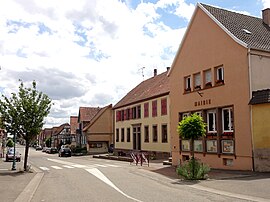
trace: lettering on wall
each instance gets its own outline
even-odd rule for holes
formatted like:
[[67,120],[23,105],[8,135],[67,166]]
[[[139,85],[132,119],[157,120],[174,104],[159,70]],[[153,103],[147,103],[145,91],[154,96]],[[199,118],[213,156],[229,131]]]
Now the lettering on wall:
[[210,105],[211,103],[211,99],[207,99],[205,100],[195,101],[194,104],[195,107],[199,106]]

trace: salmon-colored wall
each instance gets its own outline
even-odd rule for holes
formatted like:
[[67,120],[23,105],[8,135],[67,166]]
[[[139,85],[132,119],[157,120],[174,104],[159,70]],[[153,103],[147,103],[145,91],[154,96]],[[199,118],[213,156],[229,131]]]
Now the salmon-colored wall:
[[111,107],[108,107],[103,113],[87,130],[86,133],[88,142],[89,141],[109,141],[109,145],[111,143],[113,143],[113,112]]
[[[250,96],[249,83],[247,49],[236,42],[227,34],[199,8],[198,8],[186,34],[180,50],[176,56],[175,60],[170,73],[171,124],[172,144],[172,156],[173,164],[177,165],[181,158],[179,144],[179,137],[176,131],[178,120],[178,112],[197,111],[204,109],[211,109],[220,107],[233,106],[234,116],[235,155],[223,155],[219,156],[215,154],[198,155],[202,160],[214,168],[231,169],[252,170],[252,152],[250,120],[250,108],[248,104]],[[214,86],[208,89],[203,89],[199,91],[202,97],[196,92],[184,94],[184,77],[200,72],[203,79],[203,70],[212,69],[212,84],[214,84],[214,69],[221,65],[224,67],[224,80],[225,84],[220,86]],[[223,158],[228,158],[233,159],[233,166],[225,166],[223,163]],[[212,100],[210,104],[195,106],[195,102],[208,100]],[[189,154],[182,151],[182,154]]]

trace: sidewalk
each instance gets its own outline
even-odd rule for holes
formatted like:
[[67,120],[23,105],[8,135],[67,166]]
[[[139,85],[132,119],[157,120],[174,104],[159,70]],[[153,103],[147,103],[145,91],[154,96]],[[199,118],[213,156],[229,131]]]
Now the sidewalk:
[[169,183],[173,184],[177,184],[181,186],[185,185],[199,190],[218,194],[222,196],[229,196],[250,201],[270,201],[270,194],[269,190],[270,184],[270,173],[262,173],[247,171],[238,171],[222,170],[212,169],[209,174],[209,179],[206,180],[192,181],[181,180],[179,176],[176,173],[176,168],[172,166],[164,166],[160,163],[150,162],[150,167],[142,166],[147,170],[164,176],[170,179]]
[[30,182],[34,177],[36,173],[27,172],[23,172],[23,161],[19,162],[16,162],[16,170],[11,170],[12,166],[12,161],[8,162],[5,162],[5,159],[1,158],[0,159],[0,188],[1,202],[14,202],[24,189]]

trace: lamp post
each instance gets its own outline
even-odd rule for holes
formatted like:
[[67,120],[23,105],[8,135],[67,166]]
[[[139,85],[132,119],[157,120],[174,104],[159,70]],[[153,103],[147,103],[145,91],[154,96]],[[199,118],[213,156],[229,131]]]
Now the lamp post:
[[14,131],[13,141],[14,139],[14,150],[13,157],[12,170],[16,170],[16,134]]

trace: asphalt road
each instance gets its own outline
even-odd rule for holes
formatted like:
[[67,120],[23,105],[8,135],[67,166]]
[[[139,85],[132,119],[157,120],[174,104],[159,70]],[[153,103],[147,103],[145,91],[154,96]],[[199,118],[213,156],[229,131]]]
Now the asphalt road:
[[95,159],[90,156],[76,157],[61,158],[56,154],[47,154],[40,151],[31,150],[30,153],[31,164],[40,170],[44,175],[37,189],[32,198],[31,202],[60,201],[72,202],[77,201],[89,201],[93,202],[98,201],[110,202],[114,201],[119,202],[129,201],[158,202],[171,201],[169,202],[180,201],[246,201],[234,197],[226,196],[192,188],[190,185],[181,183],[173,183],[165,177],[142,168],[139,166],[131,165],[127,162],[123,162],[100,159]]

